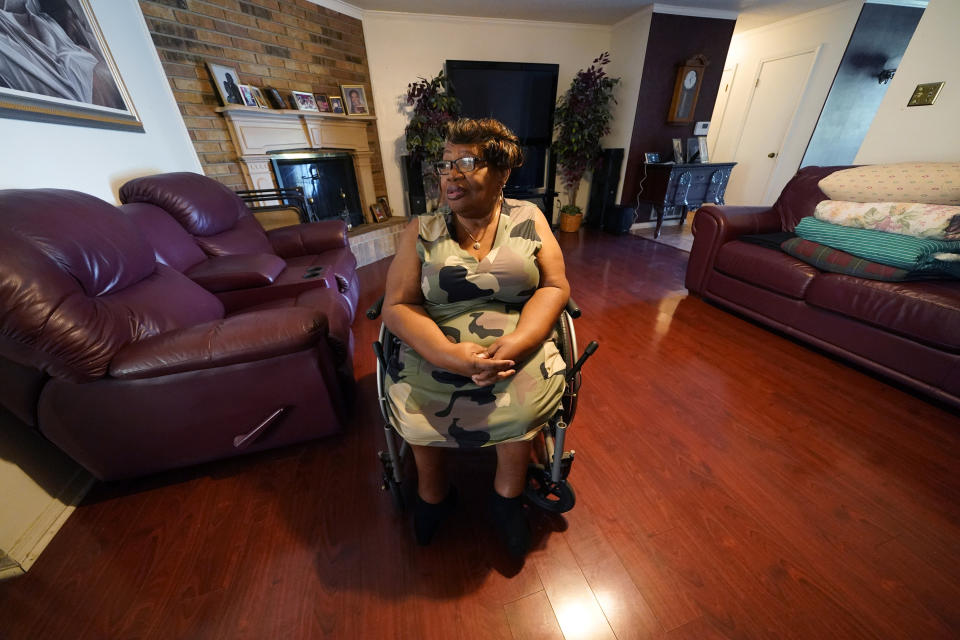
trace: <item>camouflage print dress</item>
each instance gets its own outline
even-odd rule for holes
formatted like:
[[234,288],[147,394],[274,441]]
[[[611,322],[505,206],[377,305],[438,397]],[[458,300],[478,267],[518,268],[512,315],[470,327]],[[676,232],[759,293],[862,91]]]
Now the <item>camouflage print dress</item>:
[[[478,387],[469,378],[436,368],[404,344],[388,367],[385,382],[388,402],[401,436],[411,444],[453,447],[476,447],[532,438],[558,408],[564,386],[565,366],[553,336],[525,361],[517,363],[516,374],[491,386]],[[516,328],[522,307],[539,286],[539,271],[535,259],[542,243],[535,229],[535,217],[540,211],[531,203],[505,199],[491,252],[479,262],[451,237],[449,209],[420,217],[417,248],[422,267],[421,285],[427,313],[453,342],[470,341],[485,346]]]

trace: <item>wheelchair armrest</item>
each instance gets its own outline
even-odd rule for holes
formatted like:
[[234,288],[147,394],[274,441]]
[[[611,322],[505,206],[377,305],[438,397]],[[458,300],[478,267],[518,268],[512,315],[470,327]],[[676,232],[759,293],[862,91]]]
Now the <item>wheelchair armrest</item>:
[[377,301],[366,311],[366,315],[369,320],[374,320],[380,316],[385,296],[381,295]]

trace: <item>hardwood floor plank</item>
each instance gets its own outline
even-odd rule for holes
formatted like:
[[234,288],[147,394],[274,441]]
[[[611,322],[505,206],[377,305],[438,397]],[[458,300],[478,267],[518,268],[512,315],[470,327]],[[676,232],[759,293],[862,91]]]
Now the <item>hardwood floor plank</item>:
[[543,590],[504,605],[504,607],[514,640],[564,640],[564,636],[560,629],[549,600]]

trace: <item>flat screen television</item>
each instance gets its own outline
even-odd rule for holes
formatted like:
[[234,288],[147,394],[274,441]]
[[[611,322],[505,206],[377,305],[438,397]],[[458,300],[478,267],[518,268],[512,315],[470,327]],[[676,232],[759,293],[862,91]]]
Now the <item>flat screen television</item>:
[[524,150],[525,165],[513,171],[505,192],[527,191],[544,188],[547,170],[547,150],[551,142],[559,65],[553,64],[447,60],[446,70],[455,95],[461,101],[464,117],[477,118],[491,117],[498,119],[516,133]]

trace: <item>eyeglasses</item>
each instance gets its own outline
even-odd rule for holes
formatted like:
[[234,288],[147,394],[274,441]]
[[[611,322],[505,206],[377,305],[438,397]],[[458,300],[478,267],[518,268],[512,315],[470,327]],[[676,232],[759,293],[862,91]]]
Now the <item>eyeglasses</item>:
[[434,163],[434,169],[438,175],[448,175],[454,166],[462,173],[470,173],[477,169],[483,162],[483,160],[474,156],[465,156],[452,161],[445,160]]

